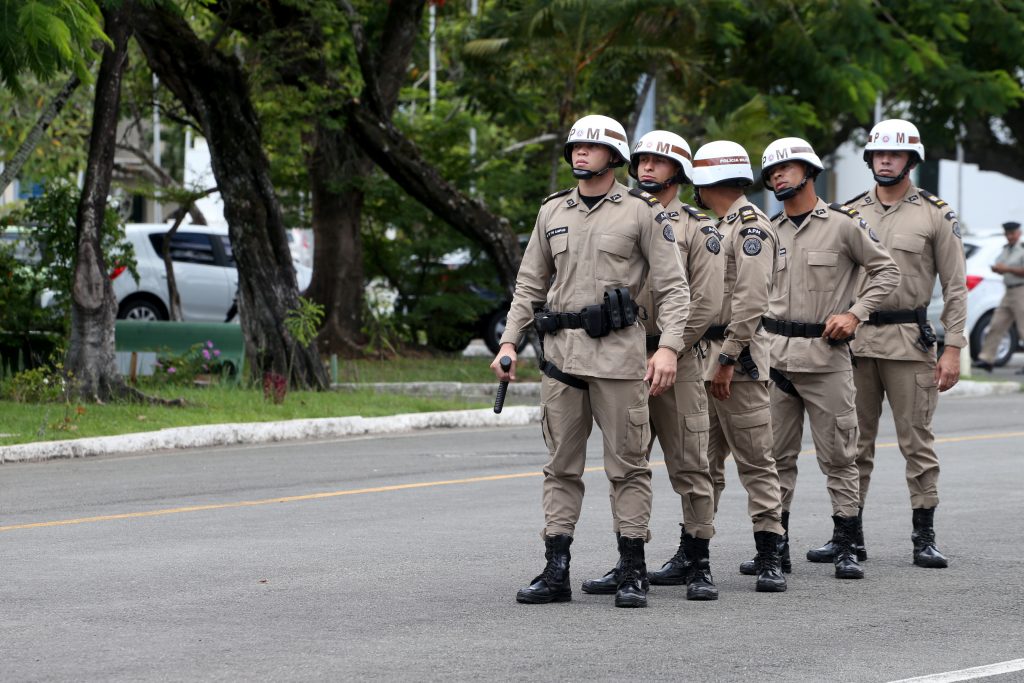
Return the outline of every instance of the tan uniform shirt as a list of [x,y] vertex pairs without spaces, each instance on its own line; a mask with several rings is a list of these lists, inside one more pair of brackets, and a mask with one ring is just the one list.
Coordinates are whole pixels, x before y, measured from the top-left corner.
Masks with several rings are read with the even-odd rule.
[[[721,304],[724,269],[724,259],[720,255],[720,235],[715,228],[712,219],[706,214],[681,202],[676,196],[663,210],[666,217],[672,224],[689,286],[690,298],[689,312],[683,339],[684,347],[677,366],[677,380],[701,380],[700,364],[691,348],[702,336],[716,315]],[[646,286],[640,304],[650,312],[644,323],[647,334],[653,335],[661,333],[656,323],[659,311],[654,303],[651,287]]]
[[[1020,240],[1012,246],[1005,244],[995,262],[1001,264],[1015,268],[1024,268],[1024,241]],[[1011,273],[1003,273],[1005,287],[1017,286],[1024,283],[1024,277],[1019,276]]]
[[[751,205],[745,196],[740,196],[730,207],[718,226],[723,235],[722,243],[726,258],[723,303],[714,324],[728,324],[725,341],[712,341],[707,357],[704,379],[712,380],[718,367],[717,359],[721,353],[737,359],[743,348],[749,346],[752,359],[759,371],[759,381],[767,380],[770,363],[770,337],[761,327],[761,318],[768,314],[769,300],[779,252],[777,236],[771,222],[761,210]],[[740,365],[734,365],[733,381],[752,381]]]
[[[660,345],[679,353],[685,348],[683,339],[689,300],[689,292],[671,221],[657,218],[662,211],[660,203],[649,193],[634,193],[616,181],[606,195],[590,210],[581,199],[577,188],[550,196],[541,207],[518,273],[516,288],[501,343],[517,343],[533,318],[533,304],[539,303],[556,312],[578,312],[585,306],[602,303],[606,289],[627,285],[634,300],[638,298],[644,283],[648,281],[658,308],[657,325],[662,331]],[[646,371],[645,329],[639,324],[593,339],[582,329],[563,329],[544,337],[545,356],[561,370],[569,374],[614,379],[641,379]]]
[[[944,306],[940,319],[945,329],[945,345],[961,349],[967,343],[964,333],[967,310],[967,295],[964,253],[957,216],[947,203],[932,194],[911,186],[902,200],[885,209],[877,195],[877,187],[855,199],[849,206],[857,210],[875,231],[899,267],[901,276],[900,285],[882,301],[878,311],[894,311],[928,307],[937,274],[943,290]],[[920,331],[916,323],[881,325],[862,325],[850,347],[858,356],[904,360],[924,361],[933,357],[934,348],[924,351],[918,343]],[[862,273],[857,291],[861,296],[869,284]]]
[[[877,309],[886,296],[900,283],[898,267],[865,220],[831,208],[819,198],[815,206],[799,228],[782,212],[772,219],[779,242],[778,267],[770,300],[768,316],[777,320],[824,324],[829,316],[849,311],[862,321]],[[843,344],[832,346],[823,338],[799,338],[772,334],[772,366],[784,371],[803,372],[830,372],[850,370],[852,366],[847,346]],[[860,266],[866,270],[867,282],[860,296],[851,306]]]

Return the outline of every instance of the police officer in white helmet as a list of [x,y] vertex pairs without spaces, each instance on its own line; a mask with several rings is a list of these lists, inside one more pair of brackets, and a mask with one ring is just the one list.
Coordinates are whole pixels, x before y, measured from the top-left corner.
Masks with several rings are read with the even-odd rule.
[[[651,507],[651,474],[645,451],[650,439],[648,399],[673,388],[678,356],[682,352],[689,294],[671,222],[663,218],[658,200],[646,192],[628,189],[614,178],[613,169],[627,163],[630,152],[623,127],[607,116],[585,116],[572,126],[563,151],[578,185],[545,198],[522,261],[500,349],[491,366],[499,380],[515,381],[517,343],[531,323],[543,335],[542,430],[550,453],[543,480],[545,564],[543,572],[517,593],[517,602],[530,604],[571,601],[569,573],[570,547],[582,504],[587,440],[595,420],[603,433],[605,472],[611,484],[613,508],[619,527],[619,567],[614,603],[619,607],[646,607],[648,583],[644,553]],[[635,302],[646,282],[653,292],[662,334],[657,350],[648,360],[644,332]],[[507,373],[500,365],[505,355],[512,361]]]
[[[714,534],[714,494],[707,456],[708,403],[702,379],[702,365],[695,346],[720,308],[724,263],[717,246],[709,246],[706,239],[717,234],[710,216],[678,200],[680,187],[690,183],[692,168],[690,147],[682,137],[669,131],[655,130],[644,135],[633,148],[628,173],[638,181],[638,187],[658,198],[665,218],[672,227],[689,283],[691,300],[683,345],[686,350],[679,356],[675,383],[669,391],[650,399],[651,440],[648,455],[655,436],[661,444],[670,481],[675,492],[680,495],[683,520],[679,547],[675,555],[659,570],[649,572],[650,583],[657,585],[687,585],[687,600],[715,600],[719,596],[710,570],[709,543]],[[640,304],[650,312],[645,322],[648,350],[652,354],[660,344],[660,332],[655,323],[658,311],[649,288],[645,286]],[[619,566],[600,578],[583,582],[583,591],[590,593],[610,593],[615,591]],[[612,530],[619,532],[616,519]]]
[[716,510],[725,482],[725,459],[732,453],[740,479],[748,495],[748,512],[752,522],[757,555],[752,562],[741,564],[741,573],[756,575],[757,592],[784,592],[787,586],[783,571],[790,571],[786,531],[787,517],[782,511],[779,482],[772,451],[771,414],[769,389],[770,339],[761,326],[761,318],[768,313],[769,298],[776,269],[778,241],[768,217],[746,199],[744,189],[752,183],[753,173],[746,150],[734,141],[720,140],[703,145],[694,156],[694,184],[697,201],[718,214],[721,245],[727,263],[722,306],[705,337],[709,346],[704,377],[711,395],[709,461],[714,482]]
[[[946,568],[947,560],[936,547],[933,520],[938,498],[937,484],[939,468],[931,422],[938,395],[956,384],[960,370],[960,349],[967,343],[964,331],[967,311],[964,255],[958,218],[948,203],[912,183],[908,173],[925,159],[925,149],[916,125],[906,120],[892,119],[879,122],[871,129],[863,156],[875,179],[875,187],[846,202],[870,223],[901,269],[901,286],[890,293],[863,325],[851,345],[856,361],[853,373],[859,429],[857,452],[860,509],[854,548],[860,560],[868,558],[863,535],[863,510],[870,482],[883,397],[887,399],[892,410],[899,445],[906,462],[906,477],[912,508],[913,564],[929,568]],[[936,358],[936,339],[926,315],[936,275],[942,287],[944,303],[941,319],[945,330],[945,351]],[[835,551],[832,542],[808,552],[809,561],[831,562]],[[862,282],[859,291],[868,285]]]
[[[764,327],[771,336],[772,418],[775,457],[785,513],[792,508],[805,411],[810,420],[819,466],[825,475],[832,508],[835,578],[859,579],[865,576],[853,549],[859,505],[859,479],[856,463],[857,419],[849,342],[858,328],[900,282],[899,270],[873,230],[854,209],[835,203],[828,205],[815,194],[813,180],[824,168],[808,141],[790,136],[772,142],[762,156],[762,181],[784,204],[784,210],[771,219],[779,241],[778,266]],[[866,278],[855,299],[855,287],[862,268]]]

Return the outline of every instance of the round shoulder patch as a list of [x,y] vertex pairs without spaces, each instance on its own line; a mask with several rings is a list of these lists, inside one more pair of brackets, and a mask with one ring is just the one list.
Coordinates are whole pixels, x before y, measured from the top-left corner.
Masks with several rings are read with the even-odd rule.
[[958,238],[962,238],[960,227],[958,221],[953,221],[952,227],[952,231],[954,235]]
[[742,248],[745,255],[752,256],[756,256],[762,251],[762,244],[761,240],[755,237],[749,237],[744,242]]
[[868,235],[871,240],[875,242],[880,242],[880,240],[878,236],[873,229],[874,228],[868,228]]
[[712,236],[707,239],[705,244],[708,251],[713,254],[718,254],[721,249],[721,245],[717,237]]
[[670,242],[675,242],[674,232],[671,225],[666,224],[663,228],[663,235],[666,240]]

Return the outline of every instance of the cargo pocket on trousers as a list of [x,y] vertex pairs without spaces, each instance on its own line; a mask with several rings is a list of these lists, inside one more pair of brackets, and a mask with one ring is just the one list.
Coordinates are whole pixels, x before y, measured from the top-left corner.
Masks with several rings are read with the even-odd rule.
[[690,465],[698,465],[701,470],[708,469],[708,443],[710,427],[710,420],[708,412],[683,416],[686,429],[683,448],[686,463]]
[[915,391],[913,425],[929,425],[937,404],[937,385],[933,371],[915,374],[916,385]]
[[[740,447],[747,450],[740,457],[759,459],[766,455],[771,436],[771,411],[769,406],[749,412],[736,415],[732,417],[731,422],[735,430],[734,437]],[[733,453],[735,459],[737,454]]]
[[634,459],[643,458],[650,440],[649,408],[645,405],[628,409],[628,425],[625,445],[627,450],[624,455]]
[[840,466],[853,462],[856,457],[857,428],[858,424],[855,410],[850,411],[836,416],[835,442],[832,457],[830,461],[833,465]]

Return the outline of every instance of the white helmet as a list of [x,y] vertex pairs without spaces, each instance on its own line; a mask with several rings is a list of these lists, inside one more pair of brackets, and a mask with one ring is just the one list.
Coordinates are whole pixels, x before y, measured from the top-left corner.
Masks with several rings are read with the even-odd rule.
[[889,119],[877,123],[870,131],[863,155],[864,160],[870,164],[870,153],[874,151],[905,151],[917,154],[918,162],[923,162],[925,158],[925,150],[917,128],[913,123],[900,119]]
[[629,173],[634,179],[638,179],[639,157],[644,154],[650,154],[665,157],[677,163],[679,167],[678,172],[672,177],[661,183],[654,183],[646,181],[639,183],[639,187],[648,192],[661,192],[668,183],[683,184],[691,182],[693,171],[690,148],[687,142],[680,135],[664,130],[656,130],[646,133],[637,143],[630,158]]
[[[924,161],[925,151],[917,127],[908,121],[897,119],[889,119],[877,123],[870,132],[863,154],[863,159],[871,170],[875,180],[879,185],[890,186],[900,183],[915,165]],[[872,162],[872,156],[874,151],[904,151],[909,153],[910,157],[901,172],[896,176],[884,176],[876,174]]]
[[737,186],[750,185],[754,179],[747,151],[740,145],[732,141],[720,140],[708,143],[699,148],[694,156],[692,182],[696,187],[704,187],[727,183]]
[[573,144],[583,142],[601,144],[609,147],[618,155],[618,159],[613,157],[609,163],[609,167],[614,168],[621,166],[626,163],[630,156],[627,137],[623,126],[615,120],[609,117],[600,115],[587,115],[574,123],[568,135],[563,151],[563,155],[567,163],[572,164],[571,152]]
[[762,182],[766,189],[775,190],[768,180],[770,169],[783,163],[795,161],[800,161],[815,169],[806,174],[803,181],[796,187],[787,188],[781,192],[775,194],[776,198],[781,201],[793,196],[806,184],[807,180],[816,177],[820,171],[824,170],[823,164],[809,143],[804,139],[793,137],[777,139],[766,148],[762,157],[761,172]]

